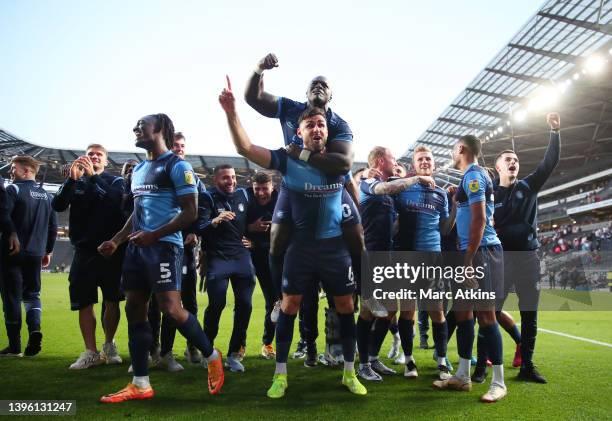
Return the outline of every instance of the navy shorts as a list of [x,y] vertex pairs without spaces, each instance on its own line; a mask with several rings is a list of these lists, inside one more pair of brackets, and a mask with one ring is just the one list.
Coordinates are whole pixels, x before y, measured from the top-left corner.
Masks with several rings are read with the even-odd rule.
[[127,248],[123,265],[122,290],[127,291],[133,290],[153,292],[154,293],[170,291],[180,291],[181,287],[183,256],[183,249],[171,243],[162,241],[154,244],[148,247],[139,247],[130,242]]
[[350,255],[342,237],[318,240],[304,239],[294,235],[285,255],[282,282],[282,291],[289,295],[304,295],[317,288],[320,281],[328,296],[342,296],[354,293],[356,284],[354,278]]
[[110,302],[118,302],[124,299],[120,289],[122,261],[123,262],[125,247],[120,246],[111,257],[106,258],[99,254],[97,250],[92,250],[79,248],[75,248],[74,255],[70,269],[69,276],[69,291],[71,307],[73,311],[80,310],[98,302],[98,287],[101,288],[103,300]]
[[479,284],[479,289],[483,292],[495,293],[496,298],[503,297],[504,289],[504,264],[503,249],[501,245],[480,247],[476,253],[473,262],[473,268],[482,267],[484,276],[478,280]]
[[[290,224],[292,220],[291,204],[289,194],[287,194],[287,186],[281,185],[273,214],[272,223],[277,224]],[[346,190],[347,189],[343,189],[342,196],[342,217],[341,226],[347,226],[356,225],[361,223],[360,214],[354,202]]]

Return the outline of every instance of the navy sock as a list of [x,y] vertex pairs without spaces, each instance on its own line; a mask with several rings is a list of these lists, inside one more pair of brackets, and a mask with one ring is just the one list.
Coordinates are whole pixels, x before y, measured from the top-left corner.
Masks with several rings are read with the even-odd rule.
[[374,320],[369,321],[359,317],[357,321],[357,342],[359,354],[360,363],[365,364],[369,362],[369,345],[370,341],[371,329]]
[[498,324],[496,323],[489,326],[480,327],[480,331],[483,336],[483,340],[486,345],[486,353],[490,359],[493,365],[501,365],[503,361],[503,350],[502,339]]
[[447,341],[451,339],[455,330],[457,326],[456,318],[455,315],[454,311],[450,311],[445,315],[448,330],[447,333]]
[[448,330],[446,321],[440,323],[432,322],[432,327],[434,343],[435,349],[438,357],[446,357],[447,349],[448,335]]
[[288,315],[281,310],[279,316],[276,327],[276,363],[286,363],[287,361],[291,344],[293,335],[294,325],[296,315]]
[[348,314],[337,314],[340,322],[340,334],[343,353],[345,363],[346,362],[354,362],[356,341],[355,322],[354,313],[350,313]]
[[394,335],[398,333],[399,331],[398,325],[397,322],[393,323],[392,324],[389,320],[389,325],[388,330]]
[[390,322],[388,319],[380,318],[375,321],[373,330],[371,333],[369,353],[370,356],[377,356],[379,353],[385,338],[389,330]]
[[170,316],[164,315],[162,318],[161,326],[160,341],[161,346],[160,351],[160,355],[163,356],[172,351],[174,343],[176,332],[176,326],[174,320]]
[[521,311],[521,351],[522,363],[524,366],[528,366],[532,364],[533,355],[535,346],[537,331],[537,311]]
[[192,344],[199,350],[200,350],[205,358],[211,356],[214,350],[211,343],[199,324],[194,314],[188,313],[188,319],[181,325],[177,326],[178,331]]
[[474,339],[474,319],[470,319],[457,323],[457,343],[458,353],[461,358],[466,359],[471,359],[472,355],[472,351]]
[[398,326],[401,343],[403,351],[405,356],[409,356],[412,355],[413,349],[414,327],[414,321],[406,319],[400,317],[398,320]]
[[134,376],[148,376],[148,355],[150,346],[153,340],[151,328],[150,324],[146,321],[141,323],[128,324],[129,348]]
[[[521,334],[518,327],[515,322],[511,327],[507,328],[501,323],[499,323],[503,328],[511,337],[515,343],[517,345],[521,343]],[[501,317],[501,310],[495,312],[497,322],[498,321],[499,321]]]
[[482,367],[486,367],[487,353],[487,346],[482,328],[483,327],[479,327],[478,331],[477,340],[477,366]]

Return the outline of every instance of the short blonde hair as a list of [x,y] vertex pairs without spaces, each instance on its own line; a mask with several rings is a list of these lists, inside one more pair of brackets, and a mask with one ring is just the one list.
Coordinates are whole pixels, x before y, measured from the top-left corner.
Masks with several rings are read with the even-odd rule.
[[387,148],[380,146],[375,146],[370,152],[368,156],[368,166],[373,168],[376,164],[376,160],[383,157],[387,151]]
[[108,152],[105,147],[100,144],[94,143],[87,145],[86,151],[90,150],[91,149],[98,149],[104,152],[105,155],[108,156]]
[[38,172],[41,164],[37,160],[30,156],[26,155],[17,155],[12,158],[11,163],[15,164],[14,163],[22,165],[28,168],[36,175]]
[[427,152],[432,153],[432,149],[425,145],[419,145],[414,149],[413,154],[419,152]]

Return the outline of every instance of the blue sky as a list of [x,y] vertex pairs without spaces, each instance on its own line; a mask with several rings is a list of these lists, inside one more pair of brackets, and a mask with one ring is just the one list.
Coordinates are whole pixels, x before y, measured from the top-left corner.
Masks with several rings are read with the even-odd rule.
[[0,127],[34,143],[53,147],[82,148],[90,142],[99,142],[114,150],[135,150],[131,130],[139,116],[164,111],[186,135],[190,154],[236,155],[217,98],[224,85],[225,74],[229,74],[238,98],[241,118],[253,142],[273,148],[283,144],[278,121],[260,116],[241,100],[245,83],[258,60],[270,51],[277,54],[281,66],[265,74],[266,88],[271,93],[303,101],[307,83],[313,76],[321,74],[330,77],[334,94],[332,109],[348,121],[354,133],[356,157],[362,161],[374,145],[386,146],[401,155],[537,10],[540,4],[531,0],[495,1],[482,0],[423,2],[401,1],[314,1],[304,2],[270,1],[238,1],[214,3],[202,1],[64,1],[0,0],[0,56],[2,61],[0,83]]

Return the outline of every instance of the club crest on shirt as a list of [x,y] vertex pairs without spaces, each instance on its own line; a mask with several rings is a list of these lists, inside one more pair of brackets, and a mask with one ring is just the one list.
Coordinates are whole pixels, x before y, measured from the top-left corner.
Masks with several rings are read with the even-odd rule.
[[241,202],[238,206],[238,210],[241,212],[244,212],[244,206]]
[[468,185],[469,190],[474,193],[478,191],[479,189],[479,184],[478,180],[474,179],[475,180],[471,180]]
[[192,172],[190,171],[184,171],[184,179],[186,184],[194,185],[195,183],[195,178]]

